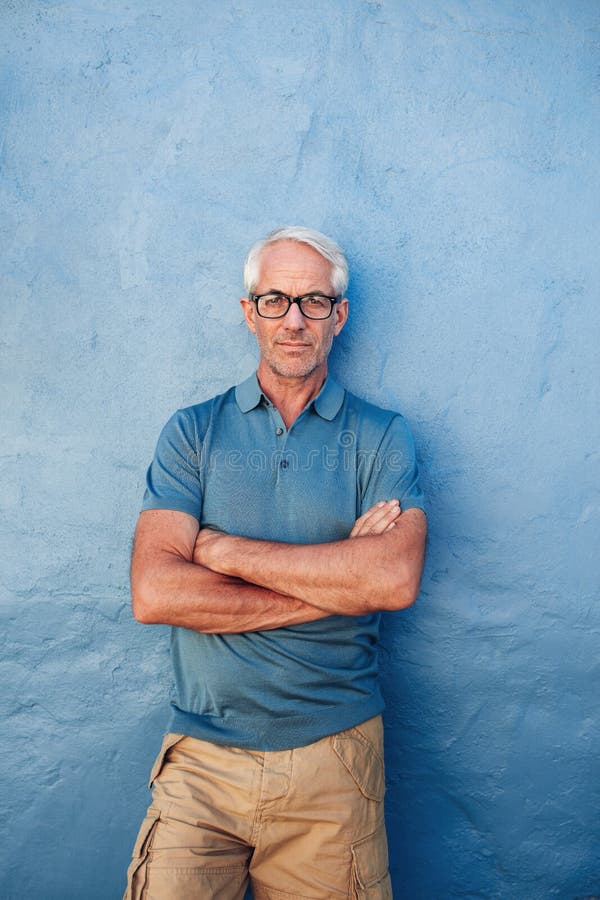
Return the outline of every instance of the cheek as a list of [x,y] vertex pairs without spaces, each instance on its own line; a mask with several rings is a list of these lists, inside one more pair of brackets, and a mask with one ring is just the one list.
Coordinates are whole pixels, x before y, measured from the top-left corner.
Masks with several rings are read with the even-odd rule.
[[271,335],[271,330],[260,323],[254,322],[254,332],[256,336],[259,346],[267,346],[269,342]]

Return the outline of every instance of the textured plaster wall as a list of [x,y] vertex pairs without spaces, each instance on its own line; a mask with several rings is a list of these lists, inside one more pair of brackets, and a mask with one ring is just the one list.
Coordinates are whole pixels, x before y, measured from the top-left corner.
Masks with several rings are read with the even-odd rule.
[[147,800],[144,783],[163,730],[170,679],[167,629],[137,626],[129,610],[128,558],[145,472],[161,425],[176,407],[207,398],[250,373],[257,356],[238,309],[242,255],[254,237],[285,221],[314,225],[336,236],[350,256],[352,318],[333,353],[332,370],[353,391],[406,413],[418,441],[429,499],[431,538],[422,596],[414,609],[385,618],[383,668],[387,705],[388,819],[395,896],[402,898],[572,898],[600,892],[599,828],[598,335],[598,59],[600,16],[596,1],[324,0],[289,3],[278,0],[129,0],[4,0],[0,5],[1,168],[2,544],[2,688],[2,898],[110,900],[119,897],[133,837]]

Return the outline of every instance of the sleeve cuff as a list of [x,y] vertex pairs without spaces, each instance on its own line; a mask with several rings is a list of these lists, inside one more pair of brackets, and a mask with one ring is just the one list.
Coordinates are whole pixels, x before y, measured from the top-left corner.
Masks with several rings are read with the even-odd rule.
[[142,503],[141,511],[152,510],[172,510],[187,513],[199,521],[199,512],[195,505],[179,498],[171,500],[167,498],[150,498]]

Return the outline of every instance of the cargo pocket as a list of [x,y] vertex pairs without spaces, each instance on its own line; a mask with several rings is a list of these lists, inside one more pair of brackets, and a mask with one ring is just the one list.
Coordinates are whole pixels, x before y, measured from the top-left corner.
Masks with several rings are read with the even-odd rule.
[[383,759],[368,738],[357,728],[351,728],[332,736],[332,746],[334,751],[356,783],[360,791],[366,798],[380,802],[384,799],[385,789],[385,779]]
[[168,751],[183,739],[186,735],[173,733],[168,733],[164,736],[161,748],[151,770],[148,786],[151,788],[155,780],[158,776],[164,764]]
[[374,833],[353,844],[351,848],[353,861],[352,878],[352,900],[392,900],[391,883],[388,868],[388,852],[385,828],[381,827]]
[[156,827],[160,819],[160,810],[150,806],[139,830],[132,854],[132,860],[127,873],[127,888],[123,900],[141,900],[146,881],[146,864]]

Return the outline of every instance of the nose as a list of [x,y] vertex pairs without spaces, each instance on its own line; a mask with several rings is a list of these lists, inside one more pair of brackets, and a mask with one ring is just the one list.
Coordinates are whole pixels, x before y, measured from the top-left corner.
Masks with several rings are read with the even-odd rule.
[[291,303],[290,307],[283,320],[284,327],[291,330],[296,330],[305,329],[305,317],[303,316],[298,303]]

